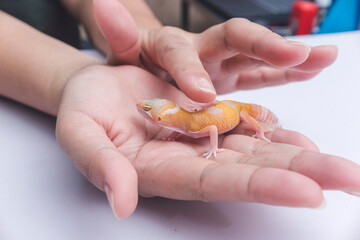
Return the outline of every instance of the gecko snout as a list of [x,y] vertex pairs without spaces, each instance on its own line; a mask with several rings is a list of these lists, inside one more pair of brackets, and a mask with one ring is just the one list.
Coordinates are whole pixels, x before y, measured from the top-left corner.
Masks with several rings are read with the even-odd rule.
[[152,104],[149,103],[149,101],[142,101],[136,104],[138,109],[140,109],[147,112],[151,110],[152,108]]

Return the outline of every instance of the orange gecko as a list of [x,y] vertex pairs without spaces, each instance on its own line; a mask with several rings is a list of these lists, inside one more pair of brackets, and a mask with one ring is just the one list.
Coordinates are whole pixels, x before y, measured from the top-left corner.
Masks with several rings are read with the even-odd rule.
[[215,101],[211,106],[196,112],[188,112],[170,100],[156,98],[152,100],[145,100],[138,103],[137,107],[140,113],[148,120],[154,124],[174,131],[168,138],[174,140],[177,135],[182,134],[195,138],[210,136],[210,143],[211,147],[209,151],[202,155],[209,159],[213,154],[216,158],[216,153],[224,150],[218,148],[218,135],[231,130],[237,126],[241,121],[245,121],[255,133],[254,137],[267,141],[270,141],[265,137],[264,132],[270,131],[281,126],[277,117],[268,109],[259,105],[243,103],[229,100],[219,101]]

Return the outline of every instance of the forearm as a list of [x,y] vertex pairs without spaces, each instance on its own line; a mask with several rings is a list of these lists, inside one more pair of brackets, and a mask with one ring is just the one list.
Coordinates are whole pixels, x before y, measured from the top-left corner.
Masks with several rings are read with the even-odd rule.
[[62,92],[68,78],[73,72],[90,65],[97,64],[99,61],[83,54],[77,50],[59,41],[45,35],[32,28],[20,21],[0,11],[0,37],[0,56],[0,95],[10,98],[28,105],[50,114],[56,115],[58,108]]

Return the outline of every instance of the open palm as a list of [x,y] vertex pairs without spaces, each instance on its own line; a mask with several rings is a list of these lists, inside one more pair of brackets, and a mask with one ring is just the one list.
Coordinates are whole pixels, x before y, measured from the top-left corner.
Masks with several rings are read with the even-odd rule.
[[118,67],[94,66],[82,70],[70,78],[64,91],[58,116],[57,129],[57,136],[59,143],[77,167],[95,186],[105,191],[116,215],[121,218],[130,215],[136,207],[138,194],[145,196],[161,196],[175,199],[213,201],[241,201],[258,202],[277,205],[309,207],[317,207],[323,202],[322,189],[336,189],[352,192],[360,192],[360,166],[341,158],[318,153],[312,142],[300,134],[285,130],[278,130],[268,136],[274,143],[269,143],[236,133],[242,129],[235,129],[232,133],[220,138],[220,147],[227,149],[218,155],[217,159],[207,160],[199,156],[209,148],[209,138],[195,139],[183,137],[171,142],[159,140],[169,132],[147,122],[137,111],[136,104],[139,100],[157,97],[172,99],[184,98],[178,89],[137,67],[126,66]]

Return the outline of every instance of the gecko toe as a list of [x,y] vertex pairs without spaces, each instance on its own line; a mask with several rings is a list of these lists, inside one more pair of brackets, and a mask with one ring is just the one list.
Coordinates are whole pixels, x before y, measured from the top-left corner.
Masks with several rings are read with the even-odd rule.
[[218,149],[212,149],[207,152],[202,154],[201,156],[207,158],[205,159],[209,159],[211,156],[215,156],[213,157],[216,158],[216,154],[220,152],[222,152],[225,150],[222,148]]

